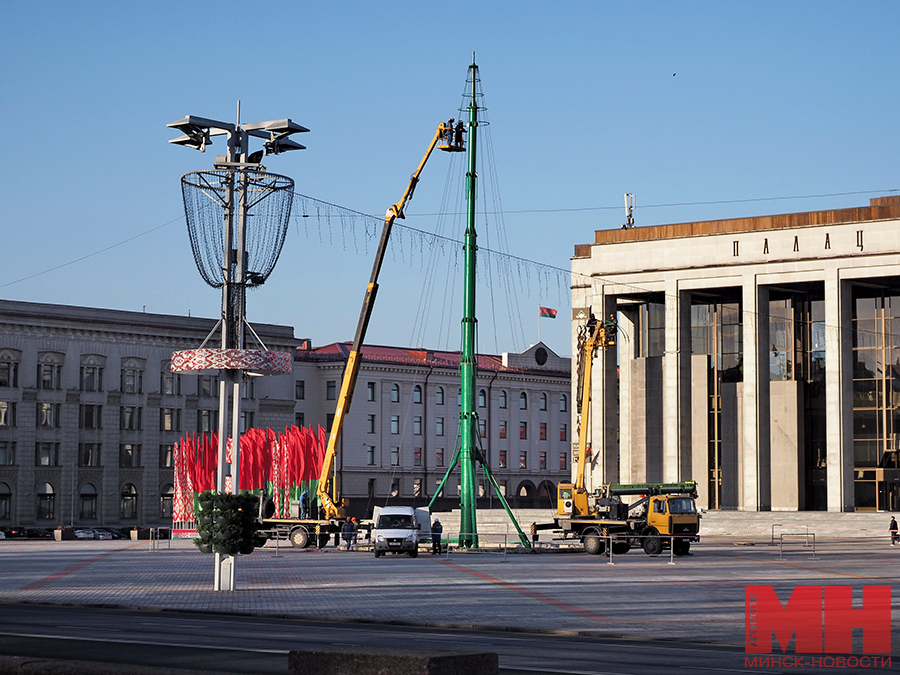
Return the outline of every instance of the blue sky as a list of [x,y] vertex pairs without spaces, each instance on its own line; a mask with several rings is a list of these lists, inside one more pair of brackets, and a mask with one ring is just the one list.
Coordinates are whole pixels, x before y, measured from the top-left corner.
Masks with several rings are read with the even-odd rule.
[[[488,214],[479,224],[479,244],[547,267],[515,261],[480,278],[478,297],[481,352],[522,350],[538,338],[538,305],[560,309],[559,319],[541,321],[541,336],[557,353],[570,354],[568,281],[552,270],[567,269],[575,245],[593,241],[593,231],[624,223],[623,192],[637,194],[636,224],[642,225],[866,205],[869,198],[900,189],[896,72],[900,51],[895,34],[900,8],[897,2],[473,2],[385,2],[216,3],[58,2],[4,3],[0,61],[5,158],[0,168],[4,239],[0,294],[7,299],[216,317],[220,292],[205,285],[194,266],[185,227],[179,179],[186,172],[212,168],[213,155],[224,152],[221,139],[204,154],[170,144],[167,123],[192,114],[233,122],[239,99],[245,123],[288,117],[312,129],[300,139],[309,149],[266,159],[268,170],[294,178],[297,193],[379,218],[401,195],[440,121],[456,116],[473,50],[479,66],[489,126],[482,135],[481,197]],[[318,345],[352,338],[371,265],[378,220],[293,218],[281,259],[268,283],[247,297],[250,321],[288,324]],[[460,272],[453,244],[434,250],[402,227],[384,269],[368,342],[458,349]],[[462,163],[440,153],[426,167],[404,225],[458,240],[464,229],[453,213]]]

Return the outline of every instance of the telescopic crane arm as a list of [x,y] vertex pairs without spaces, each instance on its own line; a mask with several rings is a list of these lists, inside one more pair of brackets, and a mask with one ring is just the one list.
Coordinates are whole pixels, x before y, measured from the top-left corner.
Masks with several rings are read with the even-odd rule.
[[458,152],[461,148],[450,143],[450,130],[443,121],[439,126],[426,152],[412,176],[402,198],[388,209],[385,216],[385,222],[377,250],[370,279],[366,291],[358,324],[345,369],[319,478],[317,494],[326,518],[337,518],[342,516],[342,508],[332,476],[337,451],[344,419],[349,410],[361,362],[360,352],[372,312],[378,288],[377,282],[385,255],[392,227],[397,218],[404,219],[404,208],[412,197],[422,171],[438,142],[445,138],[447,144],[440,148]]

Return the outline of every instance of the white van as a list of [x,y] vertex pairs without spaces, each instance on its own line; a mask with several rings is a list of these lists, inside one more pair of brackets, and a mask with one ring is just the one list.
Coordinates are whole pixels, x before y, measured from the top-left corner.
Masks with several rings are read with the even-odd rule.
[[399,552],[408,553],[410,557],[417,557],[419,544],[429,542],[431,538],[430,523],[430,515],[427,509],[418,509],[400,506],[401,507],[375,507],[374,515],[375,526],[372,539],[375,557],[379,557],[388,552]]

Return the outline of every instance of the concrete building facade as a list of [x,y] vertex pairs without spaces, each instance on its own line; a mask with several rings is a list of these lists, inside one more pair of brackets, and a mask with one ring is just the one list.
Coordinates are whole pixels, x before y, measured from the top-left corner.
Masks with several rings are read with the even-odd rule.
[[900,511],[900,196],[872,199],[867,207],[727,220],[597,231],[592,244],[577,245],[572,262],[573,339],[586,314],[616,315],[626,339],[595,361],[591,434],[594,451],[587,483],[696,480],[703,508],[752,510]]

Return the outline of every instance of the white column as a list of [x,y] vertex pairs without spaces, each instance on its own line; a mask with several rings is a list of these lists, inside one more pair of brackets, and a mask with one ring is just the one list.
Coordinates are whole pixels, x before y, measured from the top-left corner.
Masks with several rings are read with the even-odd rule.
[[741,478],[740,495],[740,509],[750,511],[769,510],[771,503],[769,409],[768,336],[768,290],[759,286],[755,275],[748,275],[743,278],[742,293],[743,379],[740,422],[741,443],[739,461]]
[[827,270],[825,275],[826,375],[826,454],[827,476],[827,507],[829,512],[853,511],[855,499],[853,480],[852,405],[852,305],[850,285],[840,279],[840,270],[835,267]]
[[[617,351],[613,349],[601,349],[598,353],[593,365],[591,395],[591,430],[592,454],[585,486],[592,490],[604,483],[618,482],[618,426],[617,403],[618,388],[617,367]],[[597,295],[592,309],[598,321],[608,320],[616,315],[616,296],[606,295],[605,288]]]
[[665,350],[662,375],[663,383],[663,481],[676,482],[687,479],[690,472],[691,457],[690,436],[691,417],[690,384],[691,371],[690,367],[691,345],[690,318],[690,293],[680,291],[677,279],[672,279],[666,284],[665,297]]
[[618,339],[619,373],[619,435],[620,481],[624,483],[643,482],[643,476],[634,476],[634,462],[635,440],[633,436],[632,425],[633,415],[632,406],[634,393],[632,385],[633,381],[633,369],[637,324],[632,319],[634,312],[618,312],[618,317],[620,332]]

